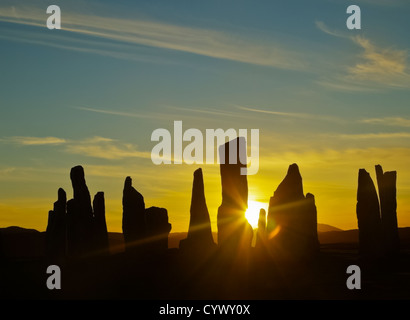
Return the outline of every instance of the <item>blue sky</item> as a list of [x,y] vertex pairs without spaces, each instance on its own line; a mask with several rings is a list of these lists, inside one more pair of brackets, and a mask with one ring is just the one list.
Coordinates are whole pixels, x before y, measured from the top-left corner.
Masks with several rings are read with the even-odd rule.
[[[148,204],[166,206],[175,231],[183,231],[188,224],[190,191],[194,166],[154,166],[148,156],[154,144],[150,139],[152,131],[158,128],[172,129],[173,120],[182,120],[185,128],[244,128],[260,130],[260,173],[249,178],[253,199],[266,203],[286,172],[287,166],[295,161],[300,166],[306,190],[316,195],[319,221],[345,228],[355,228],[355,191],[358,168],[364,167],[374,175],[374,164],[381,163],[386,170],[399,170],[399,224],[410,225],[410,173],[407,166],[410,149],[410,112],[409,23],[410,5],[404,1],[356,1],[362,12],[362,30],[347,30],[346,25],[348,1],[167,1],[54,1],[62,10],[62,30],[46,29],[47,1],[2,1],[0,8],[1,107],[0,128],[0,209],[2,226],[14,224],[44,229],[47,215],[60,185],[70,192],[69,169],[76,164],[84,165],[91,193],[106,191],[108,227],[117,232],[120,225],[122,185],[126,175],[133,175],[137,189],[143,193]],[[217,166],[209,166],[203,170],[212,222],[221,199]]]

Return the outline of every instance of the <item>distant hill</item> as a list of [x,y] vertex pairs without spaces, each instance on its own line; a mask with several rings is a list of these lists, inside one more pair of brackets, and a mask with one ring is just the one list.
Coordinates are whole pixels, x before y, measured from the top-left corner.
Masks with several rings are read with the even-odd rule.
[[40,232],[34,229],[29,229],[16,226],[11,226],[4,228],[0,228],[0,232],[4,235],[19,234],[36,234],[40,233]]
[[15,226],[11,226],[6,228],[0,228],[0,232],[1,240],[0,246],[1,254],[8,258],[15,259],[22,259],[38,257],[44,255],[45,241],[45,233],[32,229],[27,229]]
[[318,223],[317,226],[317,231],[320,232],[339,231],[343,231],[343,230],[327,224],[322,224]]
[[318,236],[320,244],[348,243],[358,243],[359,241],[359,236],[358,229],[354,229],[352,230],[338,231],[334,231],[318,232]]

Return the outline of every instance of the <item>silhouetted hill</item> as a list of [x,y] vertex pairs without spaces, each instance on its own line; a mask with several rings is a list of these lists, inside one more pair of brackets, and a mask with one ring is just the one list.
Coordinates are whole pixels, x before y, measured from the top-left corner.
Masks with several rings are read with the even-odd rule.
[[334,231],[318,232],[319,241],[321,244],[340,243],[357,243],[359,242],[358,229],[354,229],[352,230],[338,231]]
[[317,225],[317,231],[320,232],[338,231],[343,231],[343,230],[333,226],[327,224],[323,224],[319,223]]
[[45,250],[45,233],[32,229],[27,229],[15,226],[11,226],[9,227],[0,229],[1,236],[2,242],[2,253],[5,258],[16,259],[22,259],[33,258],[37,257],[44,256]]
[[0,232],[4,235],[19,234],[33,234],[33,233],[37,234],[40,232],[34,229],[29,229],[16,226],[10,226],[5,228],[0,228]]

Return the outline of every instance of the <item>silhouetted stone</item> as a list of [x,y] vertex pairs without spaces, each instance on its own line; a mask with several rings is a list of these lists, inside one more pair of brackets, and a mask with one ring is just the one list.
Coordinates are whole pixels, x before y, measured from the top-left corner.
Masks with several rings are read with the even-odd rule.
[[78,256],[84,252],[83,239],[84,241],[83,235],[85,231],[84,228],[80,222],[81,221],[80,217],[79,219],[80,211],[78,203],[75,199],[70,199],[67,203],[67,254],[68,256],[73,257]]
[[255,248],[264,248],[266,245],[267,238],[266,229],[266,212],[264,209],[260,209],[259,217],[258,222],[258,228],[257,232]]
[[138,247],[142,244],[141,242],[147,235],[146,215],[145,208],[145,204],[143,196],[132,186],[132,181],[131,177],[127,177],[125,180],[123,192],[123,197],[122,201],[123,205],[123,214],[122,227],[126,249],[127,250]]
[[356,208],[359,232],[359,252],[364,257],[373,258],[381,256],[382,252],[382,229],[381,224],[379,203],[377,193],[373,181],[368,172],[364,169],[360,169],[358,177],[357,202],[357,206]]
[[67,201],[66,196],[66,192],[62,188],[58,188],[58,200],[54,204],[53,210],[49,211],[48,222],[46,232],[46,255],[49,257],[64,257],[66,253],[66,205]]
[[94,233],[95,249],[99,251],[104,252],[108,251],[109,247],[107,227],[106,223],[105,212],[105,205],[104,192],[98,192],[95,196],[93,201],[94,217]]
[[78,201],[79,206],[84,215],[84,218],[91,219],[92,217],[92,210],[90,193],[86,184],[84,170],[82,166],[76,166],[71,169],[70,176],[72,184],[73,190],[73,198]]
[[399,243],[400,243],[398,231],[397,214],[396,185],[397,175],[396,171],[392,171],[383,173],[383,168],[379,165],[375,165],[379,193],[381,217],[385,253],[388,255],[393,255],[399,253]]
[[317,208],[315,204],[315,198],[313,194],[307,192],[305,203],[305,210],[302,218],[300,224],[303,228],[305,238],[307,242],[307,251],[313,254],[317,253],[320,249],[320,244],[318,239],[317,226]]
[[4,258],[5,259],[3,239],[2,231],[0,229],[0,262],[3,262]]
[[190,223],[187,238],[180,241],[180,249],[187,249],[200,250],[200,251],[214,248],[215,246],[213,239],[209,214],[205,198],[202,169],[197,169],[194,173],[190,212]]
[[267,230],[270,244],[270,248],[273,252],[274,256],[282,258],[299,258],[310,257],[319,251],[319,243],[317,233],[317,215],[315,203],[313,195],[308,193],[305,198],[303,191],[302,177],[296,164],[289,165],[289,168],[286,177],[279,185],[269,203]]
[[146,215],[147,229],[147,244],[151,252],[160,252],[168,250],[168,236],[170,232],[172,227],[168,220],[168,214],[165,208],[154,207],[150,207],[145,210]]
[[67,216],[69,220],[69,224],[67,225],[69,234],[68,238],[70,250],[70,254],[74,256],[91,253],[95,248],[93,229],[93,213],[90,194],[85,179],[84,170],[82,166],[76,166],[71,169],[70,176],[72,183],[74,197],[67,204]]
[[[246,168],[246,139],[242,137],[238,137],[237,139],[230,141],[219,147],[220,157],[220,169],[222,189],[222,203],[218,210],[217,220],[218,232],[218,245],[228,249],[227,253],[234,253],[248,249],[251,245],[253,234],[253,230],[245,217],[245,212],[247,208],[248,192],[247,175],[241,175],[241,168]],[[230,162],[230,152],[234,157]],[[245,164],[241,164],[241,159]]]

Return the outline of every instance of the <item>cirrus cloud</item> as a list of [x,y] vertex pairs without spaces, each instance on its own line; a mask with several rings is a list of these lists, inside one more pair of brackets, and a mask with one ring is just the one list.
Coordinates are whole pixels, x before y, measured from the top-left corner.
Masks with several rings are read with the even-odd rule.
[[11,144],[22,146],[38,146],[63,147],[62,151],[72,154],[78,154],[90,157],[111,160],[115,160],[129,158],[144,158],[151,159],[151,152],[138,150],[136,146],[130,143],[125,143],[114,139],[97,136],[77,140],[54,137],[43,137],[21,136],[15,136],[13,137],[7,137],[0,139],[1,142]]

